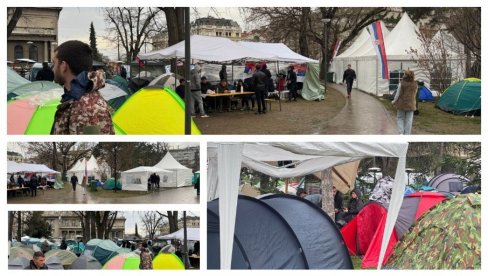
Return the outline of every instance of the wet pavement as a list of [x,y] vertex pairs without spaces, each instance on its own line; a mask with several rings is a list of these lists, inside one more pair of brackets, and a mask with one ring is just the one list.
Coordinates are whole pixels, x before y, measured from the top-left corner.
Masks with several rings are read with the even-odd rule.
[[[396,119],[391,116],[380,101],[383,100],[353,88],[351,99],[346,99],[346,103],[342,110],[332,119],[327,124],[322,131],[326,134],[354,134],[358,135],[365,134],[398,134],[396,124]],[[342,93],[344,97],[347,97],[346,85],[326,84],[330,87]]]
[[72,191],[71,185],[65,185],[65,188],[59,190],[51,189],[37,192],[37,196],[33,197],[29,196],[19,197],[8,197],[7,204],[199,204],[199,196],[196,195],[196,191],[192,186],[188,187],[170,188],[162,188],[158,190],[147,192],[119,191],[116,192],[98,189],[100,190],[96,192],[87,192],[84,196],[81,187],[77,188],[76,192]]

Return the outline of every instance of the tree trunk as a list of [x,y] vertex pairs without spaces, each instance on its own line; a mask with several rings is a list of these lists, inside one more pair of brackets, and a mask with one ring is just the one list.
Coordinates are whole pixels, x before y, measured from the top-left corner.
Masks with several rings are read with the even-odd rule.
[[322,201],[322,208],[329,216],[334,222],[335,220],[334,203],[333,188],[332,173],[332,169],[327,169],[321,172],[321,179]]
[[7,27],[7,38],[9,38],[15,28],[17,24],[17,23],[21,17],[22,16],[23,8],[12,8],[15,9],[12,16],[9,21]]
[[167,215],[169,223],[170,229],[170,233],[172,233],[178,230],[178,211],[167,211]]
[[17,211],[17,240],[20,241],[21,241],[22,231],[22,213],[21,211]]
[[94,211],[90,211],[89,217],[90,223],[90,229],[91,227],[90,235],[90,239],[97,238],[98,238],[97,235],[96,220],[95,213]]
[[52,163],[52,168],[53,170],[57,170],[57,149],[56,142],[53,142],[52,145],[53,146],[52,153],[52,160],[51,165]]
[[14,211],[9,211],[8,214],[8,240],[11,241],[13,237],[13,225],[14,219],[16,212]]
[[466,47],[464,47],[465,55],[466,53],[465,68],[465,76],[467,77],[471,77],[472,75],[471,69],[472,67],[471,62],[472,64],[471,55],[471,51]]
[[300,29],[298,41],[299,41],[299,50],[300,54],[308,57],[309,55],[309,50],[308,35],[307,37],[308,31],[308,19],[310,15],[310,12],[311,8],[309,7],[302,7],[301,10],[302,10],[300,20]]

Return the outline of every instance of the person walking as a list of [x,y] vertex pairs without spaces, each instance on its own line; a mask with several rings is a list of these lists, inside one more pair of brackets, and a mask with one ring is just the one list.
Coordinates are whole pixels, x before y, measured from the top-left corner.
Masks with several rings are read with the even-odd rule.
[[265,73],[261,71],[261,67],[260,65],[256,65],[256,71],[253,75],[253,86],[255,90],[258,108],[258,111],[254,114],[265,114],[266,112],[266,107],[265,96],[267,92],[266,91],[266,77]]
[[406,135],[412,134],[411,133],[414,112],[416,109],[416,96],[418,89],[418,85],[414,78],[414,72],[410,70],[406,70],[402,79],[399,85],[393,101],[392,102],[397,109],[397,123],[399,134]]
[[191,116],[195,116],[195,101],[197,102],[201,118],[202,117],[203,118],[210,117],[205,113],[201,92],[201,70],[199,65],[195,65],[193,70],[191,70],[191,80],[190,85],[191,91],[190,104],[190,108]]
[[228,81],[226,80],[228,80],[227,76],[226,65],[222,65],[221,70],[219,72],[219,77],[221,81],[224,80]]
[[353,83],[356,78],[356,74],[354,70],[351,68],[351,64],[348,64],[347,67],[348,68],[344,71],[342,83],[346,82],[347,97],[350,98],[351,98],[351,94],[352,88]]
[[86,176],[84,176],[81,184],[83,196],[86,196],[86,189],[88,180]]
[[293,101],[297,101],[298,94],[297,91],[297,76],[295,72],[294,71],[294,67],[295,66],[291,65],[288,67],[287,78],[286,76],[287,82],[287,87],[289,91],[288,96],[288,101],[291,102],[293,98]]
[[75,192],[76,190],[77,185],[78,183],[78,179],[76,175],[74,174],[73,174],[70,180],[70,181],[72,185],[72,191]]

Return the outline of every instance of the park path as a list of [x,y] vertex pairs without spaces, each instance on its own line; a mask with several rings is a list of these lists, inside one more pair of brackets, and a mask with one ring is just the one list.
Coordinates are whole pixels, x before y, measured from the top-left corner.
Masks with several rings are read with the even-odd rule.
[[115,194],[111,197],[97,196],[97,192],[87,192],[85,196],[82,193],[81,187],[77,188],[76,192],[71,192],[71,185],[66,184],[64,189],[58,190],[51,189],[44,191],[38,191],[36,197],[32,197],[28,196],[24,197],[9,197],[7,201],[10,204],[120,204],[199,204],[199,196],[196,195],[196,190],[192,187],[194,186],[174,188],[161,188],[161,190],[152,191],[141,195],[122,196],[125,191],[116,191],[122,195],[120,197]]
[[[330,120],[323,130],[327,134],[353,134],[357,135],[368,134],[398,134],[396,124],[396,119],[392,117],[380,101],[375,97],[353,88],[351,99],[347,99],[345,106],[334,118]],[[346,97],[347,96],[346,87],[345,85],[332,84],[327,83],[328,86],[338,91]]]

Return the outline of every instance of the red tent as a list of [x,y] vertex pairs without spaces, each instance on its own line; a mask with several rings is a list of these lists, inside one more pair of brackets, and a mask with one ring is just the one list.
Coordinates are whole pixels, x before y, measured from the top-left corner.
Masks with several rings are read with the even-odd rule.
[[[446,198],[446,195],[436,192],[415,192],[404,198],[400,211],[385,254],[383,265],[385,265],[392,253],[395,245],[403,236],[408,229],[427,211]],[[385,222],[386,222],[386,214],[382,218],[370,244],[364,256],[362,263],[362,268],[369,268],[377,266],[379,257]]]
[[341,229],[342,236],[349,251],[350,255],[364,255],[367,251],[372,240],[380,224],[387,213],[387,208],[376,202],[370,202],[364,206],[362,210],[347,224]]

